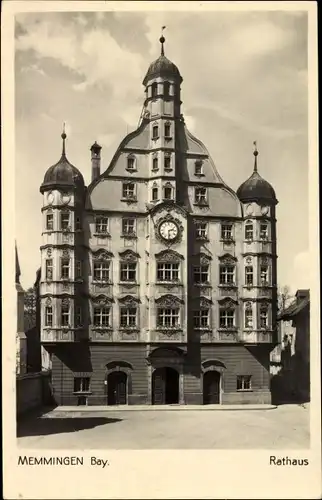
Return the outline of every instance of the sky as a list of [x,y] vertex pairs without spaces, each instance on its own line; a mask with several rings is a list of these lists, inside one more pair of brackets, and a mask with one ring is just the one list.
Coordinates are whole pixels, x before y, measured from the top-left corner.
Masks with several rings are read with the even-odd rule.
[[39,191],[46,170],[60,158],[62,123],[66,122],[68,159],[83,173],[87,185],[90,180],[91,166],[89,149],[95,140],[102,146],[102,172],[106,169],[117,147],[125,135],[137,127],[144,99],[143,79],[150,63],[160,55],[160,26],[165,26],[165,55],[177,65],[183,78],[182,90],[183,112],[187,126],[207,147],[222,178],[234,191],[253,171],[253,140],[257,141],[259,153],[258,166],[260,174],[273,185],[277,196],[278,286],[289,286],[292,292],[309,286],[308,187],[308,125],[307,13],[299,11],[220,12],[78,12],[23,13],[16,15],[15,36],[15,162],[16,235],[21,271],[21,282],[25,289],[33,285],[40,262],[42,196]]

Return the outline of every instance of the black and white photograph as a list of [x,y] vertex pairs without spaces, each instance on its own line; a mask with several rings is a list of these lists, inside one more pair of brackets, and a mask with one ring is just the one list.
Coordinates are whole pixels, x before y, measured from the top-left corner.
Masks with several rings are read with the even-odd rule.
[[[320,478],[309,484],[312,444],[320,435],[312,432],[312,409],[319,395],[319,293],[318,224],[318,185],[317,130],[316,77],[312,79],[312,45],[316,51],[316,38],[309,36],[316,23],[316,11],[310,12],[307,3],[275,2],[276,8],[260,6],[260,2],[239,2],[235,9],[223,2],[116,2],[112,8],[104,2],[63,2],[63,9],[51,2],[24,2],[29,8],[20,8],[13,16],[11,28],[13,37],[12,138],[13,156],[4,141],[12,180],[3,187],[13,193],[12,210],[4,213],[12,240],[9,253],[15,274],[5,276],[14,290],[14,330],[4,331],[11,339],[6,357],[12,359],[14,439],[17,456],[15,464],[26,475],[55,475],[59,467],[76,465],[82,478],[82,452],[91,466],[111,472],[113,461],[107,450],[183,452],[199,451],[199,462],[207,451],[217,452],[210,469],[215,469],[221,453],[264,452],[268,473],[303,475],[299,499],[319,494]],[[176,493],[146,493],[146,498],[193,498],[177,485]],[[143,498],[141,488],[124,497],[114,492],[112,498]],[[57,498],[57,492],[43,492],[34,498]],[[89,494],[78,485],[77,499]],[[249,486],[248,498],[259,494]],[[320,452],[315,452],[315,465],[320,462]],[[29,498],[21,484],[21,498]],[[93,492],[91,498],[105,498]]]

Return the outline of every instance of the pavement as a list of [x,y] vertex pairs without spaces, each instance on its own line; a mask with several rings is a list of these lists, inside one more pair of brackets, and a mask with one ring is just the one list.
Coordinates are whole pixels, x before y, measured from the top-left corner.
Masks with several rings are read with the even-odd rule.
[[59,406],[45,414],[44,417],[53,417],[61,413],[90,413],[94,412],[137,411],[152,411],[156,412],[163,411],[228,411],[228,410],[232,411],[243,410],[243,411],[277,409],[276,405],[263,404],[245,405],[220,405],[216,404],[212,405],[185,405],[174,404],[170,405],[119,405],[111,406],[86,406],[82,407],[74,406]]
[[235,406],[230,405],[213,409],[210,404],[207,410],[205,406],[192,407],[188,406],[152,407],[106,407],[59,407],[40,416],[30,416],[20,421],[17,428],[18,446],[25,449],[64,449],[87,450],[112,449],[116,450],[173,449],[263,449],[275,450],[290,449],[306,449],[310,446],[309,423],[309,405],[284,405],[273,407],[269,405]]

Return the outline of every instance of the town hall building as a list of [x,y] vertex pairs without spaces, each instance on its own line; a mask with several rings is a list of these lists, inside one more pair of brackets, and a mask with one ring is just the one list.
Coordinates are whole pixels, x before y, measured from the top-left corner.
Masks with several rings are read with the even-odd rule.
[[85,186],[82,173],[67,160],[65,130],[62,135],[62,154],[59,162],[47,169],[40,190],[43,196],[40,295],[42,347],[47,356],[47,364],[52,370],[52,382],[55,401],[60,405],[181,404],[237,404],[270,403],[270,352],[277,343],[276,238],[276,196],[273,188],[258,172],[258,152],[255,144],[254,167],[250,166],[250,176],[235,193],[222,179],[204,144],[187,130],[181,110],[181,85],[183,80],[177,66],[164,55],[165,38],[161,36],[161,56],[151,64],[144,78],[143,110],[139,126],[122,140],[109,165],[101,166],[101,146],[95,142],[91,148],[92,180],[89,186]]

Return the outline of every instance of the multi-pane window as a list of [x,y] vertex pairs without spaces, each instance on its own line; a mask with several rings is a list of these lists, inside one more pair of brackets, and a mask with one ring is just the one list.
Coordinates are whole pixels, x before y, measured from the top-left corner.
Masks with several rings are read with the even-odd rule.
[[157,187],[153,187],[152,190],[152,200],[154,201],[158,200],[158,189]]
[[263,240],[267,240],[268,238],[268,224],[263,222],[261,222],[260,225],[260,239]]
[[231,328],[235,326],[234,323],[235,323],[234,318],[235,320],[235,311],[232,309],[221,309],[220,312],[219,320],[219,324],[220,328]]
[[246,222],[245,227],[245,240],[252,240],[253,238],[253,223],[251,222]]
[[193,316],[194,328],[208,328],[209,326],[209,310],[207,309],[200,309],[202,310],[194,311]]
[[166,154],[164,157],[164,169],[166,170],[170,170],[171,168],[171,156]]
[[47,306],[45,309],[45,326],[52,326],[53,322],[53,310],[52,306]]
[[74,380],[74,392],[89,392],[90,390],[90,377],[75,377]]
[[159,130],[158,125],[154,125],[152,128],[152,135],[153,139],[157,139],[159,135]]
[[164,128],[164,134],[165,138],[169,138],[171,135],[171,127],[169,123],[165,123]]
[[231,240],[233,236],[232,233],[232,224],[222,224],[221,227],[221,239],[224,240]]
[[125,182],[127,183],[123,183],[122,190],[122,194],[123,198],[128,199],[134,198],[135,196],[135,184],[133,183]]
[[46,259],[46,272],[45,270],[46,279],[47,279],[51,280],[53,277],[53,259]]
[[120,312],[120,326],[121,328],[132,327],[136,327],[137,325],[137,308],[135,307],[121,307]]
[[195,162],[194,167],[194,171],[195,175],[202,175],[203,173],[203,165],[202,161],[198,160],[196,161]]
[[130,155],[127,159],[127,169],[130,170],[134,170],[135,168],[135,158],[131,156]]
[[109,307],[94,307],[93,314],[93,320],[94,326],[99,327],[111,327],[111,308]]
[[240,391],[247,390],[251,390],[251,375],[238,375],[237,378],[237,390]]
[[97,217],[95,221],[95,232],[100,234],[101,233],[107,233],[108,231],[108,218],[106,217]]
[[268,284],[269,282],[269,270],[267,265],[261,265],[260,268],[260,280],[261,284]]
[[65,258],[61,259],[61,278],[64,279],[69,279],[70,273],[70,259],[68,258]]
[[133,218],[123,218],[122,221],[122,234],[125,235],[135,235],[135,219]]
[[165,186],[164,189],[164,199],[171,199],[172,197],[172,187],[170,186]]
[[158,86],[156,82],[154,82],[151,87],[151,91],[152,97],[153,97],[157,96],[158,90]]
[[154,157],[152,161],[152,169],[154,170],[158,170],[158,158],[156,157]]
[[267,328],[268,326],[268,311],[266,307],[261,307],[260,310],[260,328]]
[[47,214],[46,215],[46,229],[50,231],[50,230],[54,230],[53,229],[54,218],[53,213],[49,213]]
[[75,312],[75,326],[78,327],[82,325],[82,308],[79,306],[77,306]]
[[195,224],[196,238],[201,239],[206,239],[207,237],[207,223],[205,222],[196,222]]
[[93,271],[93,275],[94,281],[109,281],[110,277],[110,262],[108,261],[101,261],[103,262],[97,261],[99,262],[94,262]]
[[247,286],[252,285],[253,285],[253,266],[246,266],[245,269],[245,283]]
[[164,82],[163,86],[164,94],[165,97],[168,97],[170,92],[170,83],[168,82]]
[[62,212],[61,215],[61,229],[63,230],[67,230],[69,228],[70,222],[70,216],[69,212]]
[[179,263],[163,263],[159,262],[158,264],[157,262],[157,281],[169,281],[178,280],[179,278]]
[[233,285],[235,281],[235,266],[231,265],[221,265],[220,268],[220,284],[223,285]]
[[70,322],[69,320],[70,312],[69,305],[67,304],[62,304],[61,309],[61,326],[66,327],[68,327]]
[[196,187],[195,190],[195,203],[198,204],[206,204],[207,202],[207,191],[206,187]]
[[194,283],[197,284],[204,283],[208,283],[209,281],[209,264],[199,266],[195,266],[193,270],[193,275]]
[[82,262],[80,261],[76,261],[75,266],[75,276],[76,278],[80,278],[82,275]]
[[245,314],[244,318],[245,318],[244,322],[245,328],[252,328],[253,326],[253,314],[252,309],[251,307],[247,307],[245,310]]
[[157,315],[157,326],[160,327],[178,327],[180,324],[180,312],[179,308],[158,308]]
[[137,264],[135,263],[131,263],[123,262],[121,263],[120,272],[120,280],[121,282],[126,281],[136,281],[136,270]]

